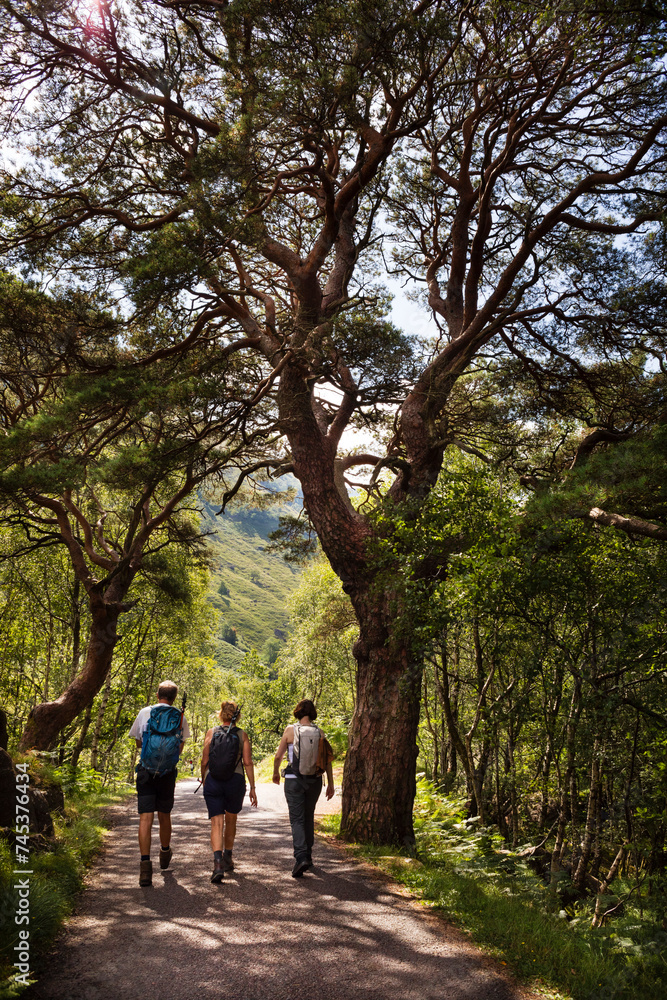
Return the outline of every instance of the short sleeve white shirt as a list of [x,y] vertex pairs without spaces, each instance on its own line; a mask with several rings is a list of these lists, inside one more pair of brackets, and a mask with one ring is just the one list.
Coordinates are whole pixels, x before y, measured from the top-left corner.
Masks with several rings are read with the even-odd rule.
[[[153,707],[162,707],[166,708],[175,706],[169,706],[163,703],[158,703],[157,706],[147,706],[140,710],[129,732],[129,737],[141,740],[147,727],[151,711]],[[183,718],[182,737],[183,742],[190,737],[190,730],[186,718]]]

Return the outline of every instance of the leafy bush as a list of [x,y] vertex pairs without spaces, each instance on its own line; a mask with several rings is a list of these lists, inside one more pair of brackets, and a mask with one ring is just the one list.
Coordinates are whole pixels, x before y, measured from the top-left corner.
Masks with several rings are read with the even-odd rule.
[[90,767],[79,765],[73,768],[69,764],[53,770],[54,776],[62,786],[65,795],[87,795],[101,792],[103,784],[101,775],[97,771]]
[[[83,877],[86,867],[102,845],[105,825],[103,814],[104,807],[120,799],[120,795],[102,794],[100,776],[88,768],[70,768],[54,769],[39,763],[37,767],[42,777],[46,770],[50,777],[62,777],[66,800],[65,812],[62,817],[54,816],[56,837],[46,849],[31,849],[30,902],[30,931],[31,971],[39,972],[40,959],[49,947],[65,918],[71,913],[76,896],[83,886]],[[16,897],[13,849],[7,840],[0,838],[0,998],[19,997],[23,989],[14,982],[14,947],[18,941],[18,928],[15,922]]]
[[347,753],[348,746],[347,723],[339,719],[330,719],[326,716],[318,720],[318,724],[324,731],[331,745],[335,755],[334,763],[341,763],[344,759]]
[[238,640],[236,629],[225,623],[223,623],[220,634],[223,641],[224,641],[235,646],[237,644]]

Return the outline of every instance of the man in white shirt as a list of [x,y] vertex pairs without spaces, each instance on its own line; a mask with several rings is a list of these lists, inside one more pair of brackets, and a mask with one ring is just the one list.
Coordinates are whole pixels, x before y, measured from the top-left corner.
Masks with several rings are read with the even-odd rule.
[[143,754],[136,772],[137,801],[139,816],[139,843],[141,855],[139,885],[145,887],[152,885],[152,863],[150,858],[152,825],[157,810],[161,845],[159,856],[160,868],[166,870],[172,857],[171,842],[171,820],[170,816],[174,801],[174,792],[177,773],[175,764],[190,733],[187,721],[173,706],[178,690],[174,681],[166,680],[159,685],[157,694],[158,704],[141,709],[128,734],[135,739],[138,747],[144,749],[144,736],[149,728],[149,721],[155,709],[159,713],[168,711],[171,728],[175,734],[157,738],[158,743],[162,742],[169,749],[170,742],[174,760],[173,766],[169,770],[151,771],[145,765]]

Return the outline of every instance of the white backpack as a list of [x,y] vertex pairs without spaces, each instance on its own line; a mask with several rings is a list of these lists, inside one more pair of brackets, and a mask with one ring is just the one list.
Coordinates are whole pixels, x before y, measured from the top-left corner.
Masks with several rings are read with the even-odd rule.
[[293,757],[291,768],[296,775],[305,776],[315,776],[321,731],[315,724],[305,725],[295,722],[293,726],[294,735],[293,750]]

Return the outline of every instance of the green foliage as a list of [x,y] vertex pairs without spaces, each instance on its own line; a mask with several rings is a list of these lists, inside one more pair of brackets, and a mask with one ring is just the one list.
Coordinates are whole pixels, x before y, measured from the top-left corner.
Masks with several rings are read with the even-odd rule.
[[[662,525],[667,523],[667,495],[662,471],[667,457],[667,426],[660,424],[644,429],[631,439],[594,452],[582,465],[571,470],[551,490],[539,492],[528,505],[528,514],[537,521],[550,517],[584,515],[594,507],[628,516],[633,516]],[[660,399],[664,399],[664,387],[661,386]]]
[[254,650],[247,654],[242,663],[222,675],[229,694],[243,706],[242,725],[250,735],[255,756],[258,760],[274,751],[285,726],[292,722],[292,711],[298,701],[305,697],[312,699],[318,707],[318,723],[325,731],[339,760],[347,753],[347,729],[353,708],[355,674],[351,646],[358,631],[349,600],[343,592],[339,581],[326,562],[319,561],[305,571],[301,582],[289,601],[290,633],[286,643],[271,647],[277,658],[265,655],[263,663]]
[[269,534],[271,544],[267,550],[281,553],[286,562],[298,565],[304,565],[314,556],[318,549],[317,537],[309,521],[302,515],[298,517],[291,515],[280,515],[278,527]]
[[[667,935],[662,928],[661,900],[644,900],[641,906],[631,900],[622,918],[609,927],[591,929],[591,905],[583,905],[574,916],[563,910],[552,912],[549,889],[527,864],[520,851],[507,851],[494,831],[466,821],[463,802],[439,795],[433,784],[421,778],[415,806],[417,857],[405,857],[385,847],[356,847],[357,852],[386,871],[450,921],[460,927],[535,990],[549,997],[577,1000],[601,1000],[608,997],[633,1000],[638,996],[660,1000],[666,987]],[[335,833],[335,818],[327,827]]]
[[252,744],[254,759],[260,760],[275,751],[285,726],[290,721],[291,711],[300,697],[293,679],[261,662],[256,652],[252,650],[234,671],[227,671],[222,674],[225,696],[237,701],[242,709],[239,725],[247,732]]
[[[63,770],[66,803],[64,816],[55,818],[56,833],[54,841],[44,849],[32,851],[30,883],[30,928],[31,970],[37,973],[41,971],[46,953],[67,916],[71,913],[77,896],[83,887],[83,878],[86,868],[102,845],[107,822],[103,814],[110,804],[121,800],[123,794],[101,793],[98,779],[87,767],[77,771]],[[18,940],[18,928],[14,920],[16,901],[13,852],[7,840],[0,838],[0,970],[0,996],[9,998],[22,992],[13,985],[13,949]]]
[[196,600],[197,588],[197,578],[191,554],[182,549],[170,551],[164,549],[146,557],[143,562],[142,571],[150,581],[152,586],[174,604],[180,604],[186,607],[191,606]]
[[[163,549],[148,561],[145,574],[135,584],[136,605],[124,614],[122,631],[109,679],[90,707],[62,735],[54,754],[63,783],[104,780],[105,785],[121,783],[134,767],[135,743],[127,739],[127,731],[140,708],[154,701],[159,680],[170,676],[188,695],[188,715],[195,742],[202,739],[212,707],[218,702],[220,677],[212,661],[215,615],[206,598],[208,583],[206,570],[184,550]],[[7,714],[10,746],[16,746],[32,704],[60,695],[83,657],[89,632],[83,597],[60,546],[41,549],[0,565],[0,696]],[[0,535],[7,544],[12,544],[5,533]],[[71,777],[73,755],[76,759]]]
[[358,626],[349,598],[344,593],[340,581],[326,561],[320,559],[304,570],[302,581],[289,601],[290,621],[290,635],[277,664],[281,676],[289,678],[299,698],[307,697],[314,701],[324,720],[331,724],[341,720],[348,724],[354,707],[355,669],[352,646],[358,635]]
[[401,395],[406,381],[411,382],[418,376],[420,346],[416,337],[408,336],[383,317],[389,306],[389,300],[386,294],[362,309],[358,308],[340,314],[332,326],[330,337],[333,351],[345,358],[354,375],[359,388],[373,403],[390,402]]
[[318,715],[318,723],[325,732],[334,753],[334,767],[341,765],[348,752],[348,727],[344,720],[336,719],[332,712],[325,710],[321,719]]
[[[496,471],[472,459],[449,461],[433,494],[415,510],[379,506],[375,515],[382,534],[376,556],[388,566],[381,583],[395,602],[399,624],[425,661],[422,717],[419,733],[421,766],[438,785],[466,796],[467,813],[493,823],[513,847],[522,839],[545,840],[549,852],[557,847],[563,887],[579,868],[582,838],[590,837],[576,896],[595,889],[589,877],[603,879],[620,846],[629,840],[625,871],[630,892],[639,892],[644,878],[658,886],[663,868],[667,787],[662,761],[667,710],[664,681],[667,671],[666,646],[667,551],[661,546],[571,520],[526,514],[521,493],[509,491]],[[562,818],[564,840],[556,845],[555,829]]]
[[176,296],[192,284],[210,277],[210,270],[206,264],[206,256],[199,225],[195,220],[181,220],[147,235],[142,242],[142,253],[128,256],[119,270],[138,304],[153,304],[171,296]]
[[235,629],[223,622],[220,633],[220,636],[223,641],[235,646],[237,645],[238,637]]
[[53,773],[55,779],[61,786],[65,795],[71,797],[85,798],[89,795],[93,797],[101,793],[103,786],[102,779],[99,773],[92,768],[81,765],[73,766],[69,764],[54,769]]
[[262,659],[268,666],[272,666],[278,658],[284,645],[280,640],[273,638],[275,639],[268,639],[262,649],[261,655]]

